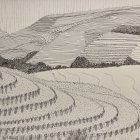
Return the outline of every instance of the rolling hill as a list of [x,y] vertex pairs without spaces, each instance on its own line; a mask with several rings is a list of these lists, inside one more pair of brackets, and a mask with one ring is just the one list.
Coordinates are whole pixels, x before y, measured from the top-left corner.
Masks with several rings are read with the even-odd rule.
[[[137,57],[139,48],[139,35],[113,32],[113,30],[122,25],[139,26],[140,20],[139,14],[140,12],[140,8],[128,7],[125,8],[102,10],[85,12],[60,15],[55,15],[42,17],[42,18],[28,27],[17,32],[9,35],[6,40],[0,40],[1,43],[0,48],[1,52],[0,53],[1,56],[7,59],[12,59],[25,57],[29,53],[33,51],[38,51],[38,53],[27,62],[34,64],[42,62],[48,65],[53,66],[59,65],[70,66],[73,61],[79,56],[84,57],[90,61],[90,63],[112,63],[110,62],[123,63],[128,56],[139,61]],[[137,55],[134,55],[136,51]]]
[[16,70],[12,70],[5,68],[0,68],[1,73],[0,88],[1,99],[0,106],[0,114],[1,118],[0,123],[1,140],[9,140],[13,139],[22,140],[69,140],[106,140],[104,139],[113,140],[122,140],[126,139],[135,140],[139,140],[140,136],[140,108],[139,83],[140,79],[138,75],[140,66],[128,67],[125,66],[120,68],[94,69],[72,69],[51,71],[38,73],[34,75],[29,75]]

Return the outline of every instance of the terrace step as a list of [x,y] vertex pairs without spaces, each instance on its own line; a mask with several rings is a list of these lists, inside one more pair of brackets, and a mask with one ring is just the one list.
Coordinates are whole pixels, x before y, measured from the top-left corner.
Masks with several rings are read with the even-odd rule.
[[7,94],[7,93],[15,88],[18,82],[16,77],[8,73],[4,72],[2,72],[2,79],[0,81],[0,93],[1,97],[3,94]]
[[15,106],[17,104],[21,104],[37,97],[38,96],[38,92],[40,89],[38,86],[31,81],[28,80],[24,78],[20,78],[17,76],[15,76],[18,82],[16,85],[16,87],[12,90],[8,91],[7,94],[2,94],[0,100],[0,108],[4,107],[4,109],[6,105],[7,108],[10,107],[12,106],[10,105]]
[[[1,116],[1,119],[4,120],[0,122],[1,125],[11,125],[25,123],[34,122],[34,121],[36,122],[47,119],[48,120],[53,119],[51,118],[56,118],[57,116],[61,116],[69,113],[74,109],[75,105],[75,100],[69,95],[61,91],[55,91],[57,94],[57,98],[56,103],[54,102],[55,104],[52,103],[52,100],[48,107],[47,108],[43,107],[43,108],[36,111],[36,110],[31,111],[29,110],[24,112],[22,116],[21,113],[14,114],[10,116]],[[49,93],[51,91],[52,91],[51,93],[53,96],[54,99],[56,96],[54,97],[54,93],[54,91],[50,89],[46,87],[45,89],[44,87],[44,91],[42,95],[45,95],[46,93],[46,89],[48,89],[47,92]],[[41,96],[40,98],[40,102],[41,101],[45,99],[44,97],[46,96]],[[19,119],[14,119],[17,118]]]
[[[140,120],[138,112],[136,107],[130,103],[130,102],[119,97],[111,96],[110,95],[96,94],[94,92],[94,98],[96,98],[106,102],[114,104],[116,106],[117,106],[119,112],[118,116],[118,120],[115,124],[110,126],[107,128],[97,131],[90,135],[94,138],[92,139],[100,139],[109,138],[113,137],[114,138],[120,135],[133,132],[134,131],[140,127]],[[86,93],[87,96],[90,96],[90,94],[93,98],[93,94],[89,93],[89,94]],[[128,118],[129,115],[129,120]]]
[[[17,106],[18,105],[12,105],[12,107],[3,106],[0,110],[1,114],[1,116],[11,116],[11,115],[15,116],[16,114],[23,113],[30,113],[30,111],[34,111],[45,108],[45,109],[49,106],[55,103],[57,99],[57,96],[53,91],[46,88],[45,90],[41,89],[42,90],[38,90],[36,91],[38,96],[36,97],[38,98],[33,98],[31,99],[32,96],[27,96],[25,97],[28,98],[30,97],[30,99],[29,99],[25,102]],[[30,93],[32,93],[31,91]]]
[[[14,133],[18,133],[18,135],[23,135],[23,133],[25,133],[24,135],[30,135],[34,134],[35,131],[38,135],[40,132],[43,138],[43,135],[46,135],[46,131],[47,129],[47,134],[50,135],[52,131],[54,136],[58,135],[56,134],[59,133],[61,134],[64,133],[64,132],[68,134],[67,132],[75,130],[82,130],[86,128],[88,129],[86,130],[92,131],[99,128],[102,122],[103,124],[103,121],[105,125],[109,121],[113,121],[112,125],[115,123],[117,116],[116,114],[118,114],[116,108],[110,104],[108,104],[104,102],[97,103],[97,100],[90,100],[90,99],[78,96],[74,96],[75,98],[76,103],[77,107],[76,108],[70,115],[59,117],[56,118],[51,120],[51,123],[48,125],[46,121],[41,121],[37,123],[32,123],[32,125],[28,124],[28,125],[25,124],[21,126],[15,126]],[[10,130],[6,132],[9,136],[12,131],[10,131],[14,128],[3,128],[3,134],[5,135],[6,130]],[[112,112],[112,114],[109,115],[110,110],[115,113],[114,114],[114,116]],[[82,111],[83,107],[84,105],[85,112]],[[90,119],[91,118],[93,118],[90,116],[93,116],[94,120]],[[91,110],[91,107],[93,109],[93,113]],[[83,116],[84,116],[84,118],[80,117]],[[87,118],[89,118],[87,121],[86,122]],[[56,127],[56,123],[57,121],[57,125]],[[34,128],[33,130],[30,128]],[[26,134],[27,132],[28,130],[28,134]],[[104,107],[105,111],[103,109]],[[103,126],[106,127],[108,127],[107,126]],[[72,121],[75,120],[77,121]],[[57,126],[57,130],[56,128]],[[5,129],[5,133],[4,131]]]

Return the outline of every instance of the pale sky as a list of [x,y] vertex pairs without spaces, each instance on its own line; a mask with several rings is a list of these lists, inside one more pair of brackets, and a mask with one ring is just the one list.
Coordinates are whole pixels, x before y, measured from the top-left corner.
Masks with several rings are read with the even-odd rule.
[[91,10],[107,8],[120,7],[127,6],[131,6],[140,5],[140,0],[0,0],[0,27],[1,29],[10,33],[17,31],[30,25],[42,17],[47,15],[54,14],[69,13],[74,12]]

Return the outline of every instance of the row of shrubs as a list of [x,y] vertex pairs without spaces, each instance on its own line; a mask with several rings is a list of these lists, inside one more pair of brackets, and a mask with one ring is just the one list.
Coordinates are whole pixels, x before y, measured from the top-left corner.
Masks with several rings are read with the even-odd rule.
[[[95,116],[81,119],[79,119],[71,121],[67,122],[69,121],[63,122],[58,122],[50,124],[51,123],[47,124],[46,124],[35,126],[36,125],[21,127],[6,128],[2,129],[2,128],[0,129],[2,134],[3,131],[4,135],[8,134],[9,131],[12,135],[15,133],[20,133],[20,131],[23,135],[23,133],[36,130],[37,131],[51,128],[55,127],[59,127],[71,125],[75,125],[83,123],[94,122],[92,121],[97,121],[97,120],[102,118],[105,112],[104,108],[101,113],[96,115]],[[116,115],[109,121],[107,121],[103,123],[96,124],[92,127],[89,128],[91,129],[87,129],[91,131],[93,130],[96,131],[99,129],[102,129],[104,126],[109,127],[109,125],[115,122],[116,120],[117,122],[118,113],[118,109],[116,109],[117,111]]]
[[[4,109],[0,109],[0,116],[3,116],[1,115],[5,116],[9,115],[9,116],[13,114],[22,113],[27,110],[30,110],[31,111],[40,109],[45,108],[49,105],[51,105],[49,106],[53,105],[55,102],[56,104],[57,96],[58,95],[54,94],[54,97],[48,100],[40,102],[29,104],[19,106],[15,107],[12,107]],[[27,98],[28,97],[32,97],[29,95],[31,95],[30,93],[38,95],[40,94],[40,89],[38,89],[34,92],[29,92],[29,93],[24,95],[24,97],[27,97],[25,98],[24,99],[26,102]]]
[[140,128],[140,122],[139,117],[137,120],[133,125],[119,129],[113,130],[109,132],[98,133],[95,135],[96,134],[91,134],[90,138],[91,136],[91,138],[94,137],[95,139],[95,136],[98,140],[103,139],[107,139],[113,137],[111,136],[115,136],[125,134],[130,133]]
[[[13,140],[11,139],[18,140],[24,139],[29,140],[47,140],[56,138],[59,139],[66,137],[67,137],[67,140],[80,140],[79,138],[83,138],[82,140],[86,140],[86,139],[88,136],[90,134],[90,138],[91,140],[94,136],[94,139],[100,140],[101,139],[106,139],[110,138],[114,136],[116,137],[116,136],[125,134],[130,133],[138,129],[139,129],[140,125],[139,117],[136,122],[136,123],[133,124],[133,125],[126,127],[114,130],[105,132],[91,134],[89,133],[93,132],[92,131],[92,127],[90,126],[91,127],[86,127],[82,129],[79,128],[79,129],[67,131],[63,131],[54,133],[52,132],[53,133],[43,134],[36,134],[20,135],[22,134],[15,136],[16,135],[7,136],[8,130],[6,131],[4,136],[0,136],[3,138],[7,140]],[[3,130],[0,130],[0,135],[2,131]],[[28,130],[26,130],[27,132],[28,134]],[[109,127],[108,125],[107,127]],[[102,130],[102,127],[101,128]]]
[[104,108],[103,111],[99,114],[96,115],[92,117],[88,117],[80,119],[81,118],[74,120],[62,122],[51,123],[39,125],[33,125],[29,126],[21,127],[20,126],[15,128],[16,127],[12,128],[6,128],[2,129],[2,128],[0,129],[2,134],[3,131],[4,135],[8,135],[8,132],[12,134],[13,135],[15,133],[23,133],[21,134],[32,131],[36,131],[43,130],[56,127],[61,127],[65,126],[63,127],[74,125],[85,123],[89,123],[88,122],[92,123],[93,121],[97,121],[97,120],[102,118],[104,113],[105,113],[105,112]]
[[57,110],[56,110],[53,112],[45,114],[40,116],[28,118],[26,119],[22,119],[18,120],[18,119],[10,121],[5,120],[7,121],[0,121],[0,125],[9,125],[16,124],[27,123],[32,122],[39,121],[43,120],[48,119],[50,120],[51,118],[61,116],[65,114],[67,114],[71,112],[72,112],[72,111],[75,107],[76,106],[74,102],[73,102],[71,106],[70,104],[70,106],[63,109]]
[[27,102],[25,101],[32,99],[30,98],[35,98],[38,94],[39,96],[40,91],[39,93],[40,89],[39,86],[36,90],[23,94],[18,95],[14,96],[8,96],[5,98],[0,98],[0,102],[3,106],[11,104],[11,105],[21,103],[24,101]]
[[14,76],[13,75],[14,80],[11,82],[7,84],[3,85],[0,86],[0,90],[2,94],[6,93],[7,95],[7,90],[10,89],[11,90],[16,87],[17,82],[18,82],[16,77]]
[[[101,139],[106,139],[110,138],[114,136],[116,137],[117,135],[121,135],[125,134],[130,133],[138,129],[139,129],[140,125],[140,122],[138,118],[137,122],[132,125],[128,127],[125,127],[123,128],[110,131],[99,133],[90,134],[90,136],[88,136],[90,132],[92,131],[91,128],[93,127],[86,127],[82,129],[73,130],[67,131],[57,132],[55,133],[51,132],[53,133],[43,134],[36,134],[20,135],[22,134],[15,136],[16,135],[7,136],[6,133],[3,137],[1,136],[3,139],[10,140],[14,139],[15,140],[19,140],[23,139],[30,140],[47,140],[56,138],[59,139],[66,137],[67,137],[67,140],[80,140],[79,138],[83,137],[82,138],[82,140],[86,140],[87,137],[89,137],[89,139],[92,139],[94,136],[94,139],[100,140]],[[27,132],[28,134],[28,129]],[[0,131],[1,133],[1,129]]]

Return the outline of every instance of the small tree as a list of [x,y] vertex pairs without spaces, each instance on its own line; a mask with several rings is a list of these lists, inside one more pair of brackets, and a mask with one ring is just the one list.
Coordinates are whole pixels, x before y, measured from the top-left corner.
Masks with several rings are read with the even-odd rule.
[[73,68],[88,68],[90,64],[89,60],[88,60],[84,57],[77,57],[71,65],[70,67]]

